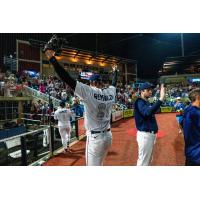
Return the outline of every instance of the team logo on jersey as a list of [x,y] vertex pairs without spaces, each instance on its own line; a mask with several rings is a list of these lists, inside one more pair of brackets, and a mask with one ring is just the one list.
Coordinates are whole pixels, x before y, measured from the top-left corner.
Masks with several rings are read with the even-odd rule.
[[103,95],[94,93],[94,98],[98,100],[105,101],[110,101],[114,99],[113,95]]
[[100,119],[104,118],[106,109],[106,104],[102,103],[101,102],[98,106],[98,109],[97,118]]

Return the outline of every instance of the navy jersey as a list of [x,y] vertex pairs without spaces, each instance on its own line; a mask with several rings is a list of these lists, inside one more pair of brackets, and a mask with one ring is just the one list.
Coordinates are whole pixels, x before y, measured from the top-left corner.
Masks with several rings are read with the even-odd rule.
[[144,100],[145,99],[139,98],[138,98],[135,103],[135,108],[134,115],[137,129],[140,131],[150,132],[152,131],[157,132],[158,130],[158,128],[155,116],[156,111],[157,111],[162,103],[162,101],[158,100],[155,104],[151,105],[149,102]]
[[185,155],[188,160],[194,162],[198,164],[200,164],[200,108],[199,108],[195,106],[190,106],[185,109],[183,117],[183,128],[184,132],[185,148]]

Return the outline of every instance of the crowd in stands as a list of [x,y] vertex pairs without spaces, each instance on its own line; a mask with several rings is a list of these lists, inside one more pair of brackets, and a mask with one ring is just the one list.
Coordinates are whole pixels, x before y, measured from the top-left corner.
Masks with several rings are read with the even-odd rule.
[[4,73],[0,71],[0,96],[11,97],[15,96],[19,96],[23,95],[21,93],[22,88],[20,84],[18,82],[18,77],[16,73],[16,75],[9,72],[9,71],[5,73]]
[[130,86],[132,85],[124,85],[124,87],[121,83],[117,85],[117,92],[116,99],[116,103],[124,105],[126,108],[131,109],[134,107],[134,103],[139,93],[138,94],[138,89],[135,89]]
[[[184,110],[185,107],[189,105],[189,100],[188,95],[190,91],[198,87],[200,87],[200,83],[196,83],[186,84],[188,85],[181,83],[177,84],[170,84],[166,85],[166,98],[162,106],[168,106],[173,108],[173,111],[177,111]],[[122,84],[118,84],[117,89],[117,93],[116,102],[119,104],[123,105],[127,108],[129,109],[134,108],[134,104],[135,100],[139,97],[140,93],[140,92],[139,88],[131,87],[133,86],[127,85],[123,86]],[[159,89],[160,85],[157,85],[153,90],[153,96],[148,100],[152,103],[156,102],[159,98],[160,91]]]
[[28,78],[23,75],[24,83],[25,85],[41,92],[42,93],[49,95],[60,100],[67,101],[69,101],[68,102],[72,100],[73,93],[71,89],[65,83],[60,80],[55,76],[44,77],[46,76],[38,77]]
[[[69,86],[55,76],[47,76],[49,77],[39,75],[32,77],[28,74],[24,72],[20,75],[19,74],[3,73],[0,72],[0,96],[4,96],[9,97],[23,95],[19,92],[22,90],[23,85],[30,87],[44,94],[49,95],[59,100],[66,102],[71,109],[76,113],[76,116],[82,117],[84,110],[82,101],[78,97],[74,96],[73,92]],[[180,110],[180,103],[182,108],[188,104],[188,93],[193,89],[200,86],[197,82],[196,83],[186,85],[182,84],[170,84],[166,86],[166,100],[162,106],[169,106],[174,108],[174,110]],[[139,95],[139,88],[136,88],[130,85],[124,85],[118,82],[117,89],[116,103],[123,106],[122,108],[126,108],[130,109],[134,108],[134,103]],[[53,106],[48,103],[38,100],[40,101],[33,101],[33,105],[29,105],[29,110],[26,112],[39,113],[49,113],[51,109],[53,112]],[[150,100],[153,104],[159,97],[159,85],[157,85],[153,91],[153,95]],[[178,100],[180,102],[177,104]],[[114,108],[115,110],[118,108]]]
[[[198,87],[200,87],[200,84],[198,83],[187,84],[187,85],[180,83],[182,84],[170,84],[166,85],[166,98],[164,104],[163,102],[163,106],[167,106],[174,107],[175,109],[175,110],[180,110],[176,108],[175,107],[176,107],[177,101],[179,101],[183,103],[185,105],[187,105],[189,100],[188,95],[190,91]],[[154,102],[158,100],[159,99],[159,95],[160,91],[159,90],[159,86],[158,86],[154,89],[152,98],[149,100],[152,102]]]

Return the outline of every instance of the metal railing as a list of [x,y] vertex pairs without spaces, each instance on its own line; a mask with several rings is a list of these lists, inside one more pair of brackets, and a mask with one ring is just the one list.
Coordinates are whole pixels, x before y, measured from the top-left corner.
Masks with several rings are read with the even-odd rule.
[[[41,126],[36,130],[34,130],[23,133],[13,136],[2,139],[0,141],[1,144],[4,143],[7,151],[7,158],[8,156],[10,160],[12,160],[12,163],[10,162],[5,163],[4,165],[20,165],[25,166],[34,161],[38,159],[38,136],[42,134],[44,130],[48,130],[51,128],[48,126]],[[48,154],[49,152],[48,148],[44,149],[43,148],[43,153],[44,153]],[[28,158],[28,154],[30,151],[32,152],[31,157]],[[27,150],[27,146],[30,149],[32,150]],[[16,155],[12,159],[12,155]],[[30,140],[30,136],[32,136],[31,139],[33,140]],[[12,151],[12,152],[9,151],[13,150]]]
[[[60,135],[59,133],[58,126],[53,123],[49,123],[46,125],[41,125],[41,120],[35,120],[26,118],[22,118],[25,124],[30,130],[25,132],[14,136],[6,136],[12,134],[7,134],[4,138],[0,139],[0,165],[11,166],[15,166],[20,165],[24,166],[31,165],[41,165],[40,162],[46,160],[55,155],[55,153],[59,151],[63,148]],[[82,134],[80,138],[78,124],[81,119],[77,118],[76,120],[71,122],[71,127],[72,127],[70,143],[77,141],[82,138]],[[12,155],[17,155],[19,156],[16,158],[12,157]],[[14,131],[11,129],[7,129],[9,130]]]
[[40,92],[41,91],[39,91],[27,86],[24,86],[24,91],[25,91],[24,95],[31,96],[37,99],[40,99],[48,103],[49,103],[49,98],[51,99],[54,107],[58,107],[60,102],[61,101],[56,98]]

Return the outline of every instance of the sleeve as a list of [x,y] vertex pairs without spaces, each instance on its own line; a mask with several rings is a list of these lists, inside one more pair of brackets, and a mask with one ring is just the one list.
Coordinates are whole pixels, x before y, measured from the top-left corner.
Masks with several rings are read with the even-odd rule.
[[194,125],[195,123],[195,125],[199,131],[200,129],[200,117],[197,111],[193,111],[191,115],[191,122],[192,120]]
[[181,109],[182,108],[184,110],[186,106],[182,103]]
[[116,102],[116,88],[115,87],[111,85],[110,87],[109,85],[109,90],[110,88],[115,99]]
[[72,119],[72,121],[74,121],[76,116],[76,114],[72,111],[70,109],[70,116]]
[[78,96],[80,98],[84,100],[84,101],[87,100],[87,99],[89,95],[91,90],[92,90],[90,86],[89,88],[89,86],[78,81],[77,81],[74,94]]
[[182,129],[183,127],[184,122],[185,118],[184,120],[184,115],[180,118],[179,123],[181,127]]
[[183,129],[184,131],[183,132],[185,140],[186,141],[188,141],[189,134],[191,131],[192,122],[192,118],[190,113],[187,113],[184,118],[183,125]]
[[143,100],[138,100],[136,103],[136,109],[138,109],[138,110],[143,117],[147,117],[147,118],[151,116],[156,113],[157,109],[158,110],[162,103],[163,102],[159,100],[152,106],[147,105]]
[[76,80],[73,79],[69,74],[57,61],[55,57],[52,57],[50,60],[51,64],[53,65],[56,72],[61,79],[66,83],[74,90],[75,90],[76,84]]
[[58,119],[57,116],[57,112],[55,112],[54,115],[54,119],[57,120]]

